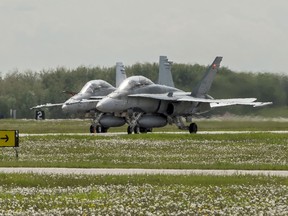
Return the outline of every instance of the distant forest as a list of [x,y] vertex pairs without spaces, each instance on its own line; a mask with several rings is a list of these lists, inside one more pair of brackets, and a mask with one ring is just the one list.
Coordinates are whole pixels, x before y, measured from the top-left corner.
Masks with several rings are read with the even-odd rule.
[[[52,70],[46,70],[39,72],[28,71],[20,73],[16,71],[0,77],[0,117],[10,118],[10,110],[16,110],[17,114],[17,118],[35,118],[35,113],[29,108],[39,104],[63,102],[69,98],[69,95],[62,93],[65,90],[79,92],[85,83],[94,79],[102,79],[115,86],[115,67],[104,68],[96,67],[91,68],[82,66],[75,69],[59,68]],[[240,115],[260,115],[264,113],[268,113],[272,116],[288,117],[288,77],[277,74],[267,73],[258,73],[234,72],[225,67],[221,67],[214,81],[211,89],[209,95],[215,98],[230,98],[255,97],[260,101],[272,101],[273,105],[263,108],[256,108],[237,106],[223,108],[212,111],[210,115],[221,115],[228,112],[229,113]],[[191,91],[192,89],[201,78],[207,67],[202,65],[178,64],[174,63],[172,67],[172,73],[175,85],[178,88],[185,91]],[[156,82],[158,77],[158,63],[146,63],[142,64],[138,63],[131,66],[125,67],[127,76],[138,75],[142,75]],[[64,115],[60,108],[45,109],[47,118],[69,118],[74,116]]]

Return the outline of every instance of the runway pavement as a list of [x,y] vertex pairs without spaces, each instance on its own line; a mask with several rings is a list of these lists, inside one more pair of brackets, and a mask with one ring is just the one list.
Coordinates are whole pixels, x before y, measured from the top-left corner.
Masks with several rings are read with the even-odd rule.
[[284,170],[283,171],[269,170],[217,170],[189,169],[121,169],[93,168],[86,169],[84,168],[30,168],[24,167],[14,168],[2,167],[0,169],[0,173],[23,173],[46,174],[62,174],[66,175],[73,174],[84,175],[82,174],[89,175],[154,175],[158,174],[169,175],[213,175],[217,176],[222,175],[220,176],[243,175],[256,175],[273,176],[288,177],[288,171]]

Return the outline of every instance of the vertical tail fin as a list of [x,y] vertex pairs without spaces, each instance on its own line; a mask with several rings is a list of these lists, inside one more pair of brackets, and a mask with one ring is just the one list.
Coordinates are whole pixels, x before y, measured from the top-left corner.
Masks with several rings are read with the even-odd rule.
[[116,65],[116,88],[118,88],[118,87],[121,83],[122,81],[126,79],[126,74],[124,66],[122,62],[117,62]]
[[158,80],[158,84],[164,85],[172,87],[174,87],[174,84],[171,71],[172,63],[170,60],[169,62],[167,56],[160,56],[159,59],[159,71]]
[[201,80],[192,91],[191,96],[196,97],[204,97],[205,93],[206,95],[207,93],[211,87],[213,81],[218,70],[220,66],[220,62],[222,61],[222,57],[218,56],[217,56],[204,75]]

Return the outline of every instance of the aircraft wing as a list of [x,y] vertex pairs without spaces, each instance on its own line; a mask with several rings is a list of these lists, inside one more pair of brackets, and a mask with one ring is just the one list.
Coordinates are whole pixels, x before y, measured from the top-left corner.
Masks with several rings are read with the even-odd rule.
[[132,94],[127,96],[130,97],[134,97],[145,98],[149,98],[159,100],[176,101],[177,101],[181,98],[187,96],[191,94],[191,92],[169,92],[171,93],[159,94]]
[[106,96],[93,96],[91,97],[90,98],[90,99],[75,100],[70,102],[63,103],[59,103],[55,104],[49,103],[38,105],[30,108],[31,110],[36,109],[47,108],[63,106],[65,104],[71,104],[88,103],[93,103],[98,102]]
[[226,102],[222,103],[212,103],[209,105],[213,108],[220,107],[228,106],[237,105],[249,105],[255,107],[260,107],[270,105],[274,103],[270,102],[246,102],[242,101],[244,102],[232,102],[224,103]]
[[221,99],[213,99],[199,98],[191,96],[191,93],[185,92],[170,92],[172,93],[160,94],[139,94],[127,95],[130,97],[149,98],[159,100],[164,100],[174,102],[187,102],[210,103],[211,107],[219,107],[237,105],[248,105],[256,107],[264,106],[272,104],[272,102],[254,102],[258,99],[254,98],[241,98]]
[[182,98],[176,101],[188,101],[195,102],[210,103],[210,105],[212,108],[228,106],[237,105],[247,105],[255,107],[259,107],[263,106],[270,105],[273,103],[271,102],[256,102],[257,98],[239,98],[221,99],[207,99],[197,98],[189,96],[189,97]]
[[106,96],[92,96],[88,99],[85,99],[75,100],[67,102],[64,103],[67,104],[71,104],[69,105],[73,104],[86,103],[93,103],[98,102]]
[[53,107],[61,106],[65,103],[59,103],[55,104],[49,103],[45,103],[47,104],[38,105],[30,108],[31,110],[34,109],[48,108]]

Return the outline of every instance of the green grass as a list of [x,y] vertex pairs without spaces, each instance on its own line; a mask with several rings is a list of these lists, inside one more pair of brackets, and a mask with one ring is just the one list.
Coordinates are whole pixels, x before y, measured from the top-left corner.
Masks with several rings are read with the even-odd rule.
[[[221,118],[203,119],[193,119],[198,125],[198,131],[215,131],[219,130],[230,131],[253,131],[288,130],[288,119],[274,118],[246,117],[237,117],[225,118]],[[22,133],[31,133],[35,134],[40,133],[89,133],[89,128],[91,124],[91,120],[81,120],[77,119],[63,120],[46,120],[40,121],[28,119],[29,120],[7,119],[0,119],[0,130],[18,130]],[[162,128],[156,128],[152,130],[156,132],[163,131],[181,131],[174,125],[169,125]],[[125,132],[126,134],[127,125],[116,128],[110,128],[108,132]]]
[[57,135],[20,137],[19,159],[15,159],[14,150],[10,148],[3,149],[0,158],[1,161],[0,166],[16,167],[71,167],[94,168],[143,168],[186,169],[258,169],[281,170],[288,170],[288,165],[287,161],[288,155],[288,138],[286,134],[254,132],[246,134],[198,134],[194,135],[188,134],[161,134],[117,135],[110,136],[94,135]]
[[[228,176],[190,175],[102,175],[98,176],[90,175],[55,175],[25,174],[8,174],[0,173],[0,215],[137,215],[270,215],[287,215],[288,178],[282,177],[240,175]],[[163,134],[159,133],[132,135],[114,135],[110,136],[100,135],[64,135],[60,133],[86,133],[89,126],[89,121],[77,120],[45,121],[23,120],[0,120],[0,129],[18,129],[20,134],[29,133],[58,133],[56,135],[20,137],[19,159],[15,159],[15,154],[13,148],[3,148],[0,157],[0,166],[15,167],[75,167],[92,168],[96,167],[125,168],[133,168],[224,169],[267,169],[288,170],[288,139],[287,134],[263,132],[273,130],[287,130],[287,121],[277,120],[242,119],[216,120],[201,120],[197,121],[200,129],[209,131],[226,130],[254,131],[253,133],[221,134]],[[176,126],[168,126],[154,131],[177,131]],[[126,131],[126,126],[110,130],[112,131]]]
[[7,119],[0,119],[0,130],[19,130],[20,133],[31,133],[35,134],[44,133],[85,133],[89,132],[89,128],[91,123],[91,121],[87,120],[74,120],[76,119],[70,120],[46,120],[40,121],[28,119],[29,120]]
[[287,203],[288,185],[287,178],[262,176],[196,176],[192,175],[184,176],[158,175],[110,176],[46,175],[24,174],[0,174],[0,187],[1,191],[0,198],[1,204],[0,215],[36,215],[230,215],[234,214],[239,215],[286,215],[288,210]]
[[147,184],[160,186],[178,184],[178,185],[195,186],[211,186],[236,185],[279,184],[288,186],[288,179],[284,177],[272,177],[243,175],[225,176],[199,175],[176,175],[178,176],[170,175],[94,175],[54,175],[32,174],[16,174],[18,173],[8,174],[0,173],[0,185],[7,187],[44,187],[48,188],[53,187],[74,187],[79,186],[86,187],[90,185],[127,185],[125,184],[134,185],[140,185]]

